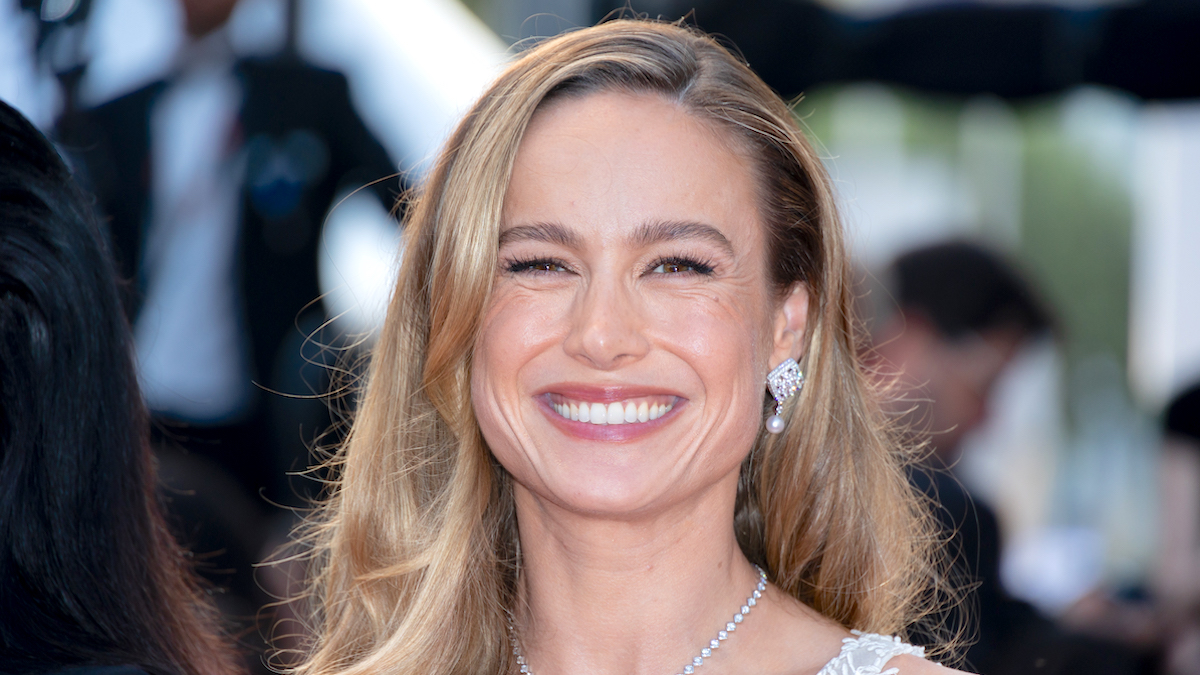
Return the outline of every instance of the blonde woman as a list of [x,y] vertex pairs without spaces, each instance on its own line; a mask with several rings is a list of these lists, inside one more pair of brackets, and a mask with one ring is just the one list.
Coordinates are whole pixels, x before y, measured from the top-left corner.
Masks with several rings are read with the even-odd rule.
[[915,675],[941,669],[898,639],[931,595],[927,529],[857,358],[846,255],[826,173],[783,102],[744,65],[709,37],[678,25],[621,20],[557,37],[523,53],[482,97],[455,132],[409,212],[402,269],[352,433],[335,461],[341,476],[316,526],[316,642],[298,674],[567,674],[879,673],[884,667]]

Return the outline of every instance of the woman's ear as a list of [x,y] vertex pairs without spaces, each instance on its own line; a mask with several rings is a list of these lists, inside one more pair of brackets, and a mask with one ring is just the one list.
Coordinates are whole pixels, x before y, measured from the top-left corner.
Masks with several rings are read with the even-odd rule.
[[803,355],[803,338],[806,332],[809,297],[807,285],[803,283],[796,283],[778,306],[776,310],[774,326],[774,346],[769,367],[774,367],[788,358],[792,358],[799,361]]

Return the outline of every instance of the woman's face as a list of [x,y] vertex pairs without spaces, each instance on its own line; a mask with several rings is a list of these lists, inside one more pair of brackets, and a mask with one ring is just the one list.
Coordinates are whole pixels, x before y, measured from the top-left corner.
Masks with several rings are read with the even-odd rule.
[[600,93],[557,101],[536,114],[520,146],[504,208],[494,289],[474,356],[472,394],[477,418],[490,449],[523,490],[560,507],[589,514],[634,514],[674,505],[719,485],[736,485],[737,472],[761,425],[765,372],[795,350],[795,335],[802,335],[807,296],[801,287],[781,302],[768,283],[764,233],[751,166],[729,137],[669,101],[653,95]]

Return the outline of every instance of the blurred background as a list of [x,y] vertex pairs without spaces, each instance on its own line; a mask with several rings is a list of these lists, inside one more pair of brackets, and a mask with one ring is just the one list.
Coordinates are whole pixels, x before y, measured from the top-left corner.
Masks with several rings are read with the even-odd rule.
[[[1183,396],[1200,378],[1200,1],[654,0],[625,5],[592,0],[75,0],[0,0],[0,95],[53,135],[112,223],[114,250],[130,283],[128,304],[173,512],[253,653],[264,651],[254,609],[287,584],[249,567],[280,543],[317,482],[287,474],[310,464],[309,449],[337,417],[311,395],[328,387],[333,351],[368,343],[383,314],[399,242],[395,197],[420,180],[455,121],[511,56],[530,41],[625,12],[688,21],[726,38],[793,107],[833,176],[861,276],[866,319],[875,331],[901,308],[891,275],[896,257],[940,241],[969,241],[1001,256],[1032,289],[1054,328],[1023,340],[984,392],[986,414],[964,424],[952,470],[970,495],[996,512],[1001,550],[996,563],[1005,594],[1066,631],[1118,649],[1112,672],[1200,672],[1200,445],[1195,398]],[[1079,662],[1031,653],[1008,672],[1084,672]]]

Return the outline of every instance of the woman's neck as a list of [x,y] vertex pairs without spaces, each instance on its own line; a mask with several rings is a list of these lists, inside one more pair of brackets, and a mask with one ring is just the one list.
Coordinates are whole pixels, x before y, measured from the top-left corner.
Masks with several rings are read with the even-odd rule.
[[[517,487],[517,506],[522,548],[521,599],[516,620],[523,654],[536,675],[551,675],[581,671],[635,675],[667,675],[680,672],[735,614],[755,588],[757,573],[738,548],[733,528],[734,481],[731,485],[718,484],[692,501],[638,517],[606,518],[568,512]],[[712,658],[712,663],[729,662],[738,649],[736,630]],[[754,620],[747,615],[745,626],[751,630]]]

